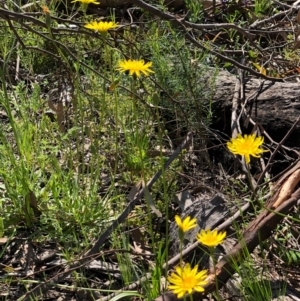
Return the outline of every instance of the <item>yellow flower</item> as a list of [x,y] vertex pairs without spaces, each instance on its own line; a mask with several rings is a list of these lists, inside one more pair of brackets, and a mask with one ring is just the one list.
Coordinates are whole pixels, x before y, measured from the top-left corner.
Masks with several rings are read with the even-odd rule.
[[187,293],[191,294],[193,290],[200,292],[204,292],[204,287],[208,282],[204,280],[208,277],[206,269],[198,273],[198,264],[191,270],[190,264],[186,264],[183,268],[179,266],[175,269],[176,271],[171,274],[168,278],[170,285],[167,287],[179,298],[183,297]]
[[95,4],[100,4],[100,2],[96,2],[95,0],[74,0],[70,3],[78,2],[82,2],[80,3],[87,5],[88,4],[92,4],[90,3]]
[[118,26],[118,24],[113,22],[100,22],[94,21],[89,23],[85,25],[84,26],[84,27],[89,29],[101,32],[106,32],[111,29],[117,28]]
[[175,217],[175,221],[181,231],[185,233],[191,229],[195,228],[197,226],[197,222],[196,218],[191,219],[190,215],[183,220],[177,215]]
[[264,138],[260,136],[256,138],[256,134],[242,136],[240,133],[237,137],[238,138],[232,138],[228,143],[227,141],[227,146],[230,151],[231,152],[236,155],[240,155],[245,157],[245,160],[247,164],[250,162],[250,155],[258,158],[260,157],[262,153],[268,151],[261,148],[260,147],[263,143],[264,142]]
[[203,230],[203,228],[197,236],[197,238],[198,242],[206,246],[210,247],[214,247],[222,243],[226,236],[226,232],[222,232],[218,233],[218,230],[215,230],[211,231],[210,229],[206,230]]
[[132,60],[128,59],[130,60],[124,60],[120,62],[119,61],[119,66],[117,69],[118,71],[123,72],[129,71],[130,76],[135,74],[137,77],[141,76],[141,72],[146,76],[148,76],[150,72],[151,73],[155,73],[149,68],[152,66],[152,62],[145,63],[144,60]]

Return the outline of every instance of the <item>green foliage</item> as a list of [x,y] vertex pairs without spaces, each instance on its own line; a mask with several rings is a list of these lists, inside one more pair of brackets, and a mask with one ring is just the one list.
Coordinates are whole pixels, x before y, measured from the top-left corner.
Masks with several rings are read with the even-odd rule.
[[254,3],[254,12],[256,16],[259,16],[267,14],[267,12],[272,6],[272,2],[274,1],[264,0],[255,0]]
[[[71,262],[89,249],[91,245],[123,211],[128,204],[128,192],[138,183],[144,183],[167,162],[166,150],[173,150],[173,142],[181,139],[188,130],[200,136],[202,143],[206,146],[207,128],[213,116],[211,101],[218,69],[207,65],[216,65],[218,61],[203,48],[211,49],[215,46],[209,40],[201,50],[188,42],[184,33],[169,22],[155,19],[143,11],[144,22],[122,26],[118,31],[109,33],[105,36],[83,28],[82,24],[95,19],[87,14],[86,7],[64,1],[48,1],[50,16],[40,12],[32,15],[40,22],[15,21],[11,25],[4,19],[0,32],[0,56],[4,60],[1,72],[0,106],[6,117],[0,124],[0,236],[12,236],[25,230],[31,233],[30,237],[36,244],[54,240],[57,244],[63,257]],[[124,252],[116,252],[115,259],[119,265],[123,284],[127,286],[149,272],[152,277],[141,285],[143,296],[150,300],[156,297],[161,291],[161,276],[167,276],[167,271],[163,267],[168,259],[168,230],[171,201],[179,186],[178,173],[184,169],[185,152],[172,163],[170,170],[163,169],[161,176],[147,196],[134,208],[131,216],[115,230],[107,243],[99,252],[120,248]],[[256,267],[249,259],[242,268],[236,267],[237,272],[242,276],[242,290],[247,300],[267,300],[271,295],[269,284],[256,277]],[[118,62],[128,58],[152,61],[155,73],[148,77],[136,78],[117,71]],[[136,228],[141,229],[146,250],[156,258],[132,255],[132,237],[130,231]],[[205,13],[200,1],[185,0],[186,8],[190,11],[187,20],[191,22],[203,22]],[[288,264],[300,263],[300,252],[291,248],[281,256]],[[156,209],[160,211],[164,220],[166,233],[156,232],[158,219],[150,205],[150,198],[154,200]],[[254,14],[260,15],[271,9],[269,1],[255,1]],[[227,22],[237,22],[244,19],[243,11],[235,10],[224,15]],[[74,272],[73,278],[77,284],[90,286],[89,277]],[[241,192],[248,193],[248,187],[239,180],[233,184],[239,193],[233,193],[235,200]],[[227,32],[230,41],[237,45],[241,42],[236,30],[231,29]],[[135,296],[142,297],[136,291],[116,295],[113,300]],[[245,48],[255,62],[260,55],[251,49]],[[61,99],[61,94],[66,91],[71,95],[70,100]],[[154,4],[166,12],[164,1]],[[15,63],[20,61],[21,72],[17,75]],[[297,54],[285,53],[286,58],[293,59]],[[69,25],[79,25],[75,31]],[[13,10],[14,6],[8,1],[8,7]],[[253,206],[257,212],[262,208]]]
[[[60,17],[56,1],[49,4],[50,15],[40,14],[36,16],[41,23],[48,19],[47,27],[31,24],[29,28],[20,23],[14,24],[15,32],[6,22],[0,30],[2,41],[0,48],[1,57],[5,58],[1,79],[0,106],[7,116],[7,122],[1,123],[0,148],[2,159],[0,163],[0,208],[3,213],[0,218],[0,235],[5,236],[26,230],[31,231],[31,238],[37,243],[54,240],[60,247],[62,257],[71,261],[88,249],[92,243],[123,210],[127,203],[128,188],[140,181],[146,182],[166,161],[164,150],[169,148],[166,123],[177,115],[178,128],[183,125],[190,129],[199,129],[200,123],[209,124],[211,113],[209,96],[202,101],[202,87],[198,82],[205,67],[198,67],[206,58],[206,53],[192,48],[186,44],[183,34],[173,30],[168,22],[149,23],[138,31],[125,27],[120,35],[108,34],[105,38],[88,30],[69,33],[68,22],[63,28],[56,17]],[[152,282],[143,284],[143,292],[150,298],[156,297],[161,290],[160,279],[163,273],[163,265],[167,259],[166,233],[155,233],[154,229],[157,217],[149,206],[150,198],[154,199],[156,208],[168,219],[170,201],[177,190],[178,181],[176,172],[182,170],[182,159],[177,159],[170,170],[164,170],[161,177],[154,186],[144,205],[136,208],[137,218],[129,218],[129,226],[134,227],[146,227],[144,241],[156,256],[153,268],[133,261],[130,253],[116,254],[125,286],[148,272],[152,273]],[[134,78],[116,71],[119,61],[126,58],[141,59],[153,62],[154,75],[150,78]],[[114,232],[110,242],[113,247],[130,251],[130,238],[118,229]],[[22,72],[19,77],[7,76],[14,61],[19,61]],[[201,16],[197,11],[198,7],[191,2],[191,20],[197,21]],[[73,273],[78,285],[86,285],[86,277]],[[69,102],[61,98],[62,92],[67,92],[72,96]],[[93,18],[82,15],[82,24]],[[127,297],[137,294],[131,292]]]
[[189,11],[189,15],[190,14],[188,18],[189,21],[195,23],[201,23],[203,19],[204,15],[204,9],[202,3],[199,1],[188,0],[184,0],[186,7]]
[[[159,100],[158,104],[164,108],[162,113],[165,120],[171,125],[175,124],[179,128],[185,127],[196,131],[201,130],[201,123],[209,124],[212,114],[210,106],[211,94],[212,90],[207,89],[207,83],[200,76],[208,70],[205,63],[206,53],[200,50],[192,48],[187,44],[180,33],[175,31],[168,22],[162,22],[158,28],[154,24],[147,33],[152,38],[147,40],[147,45],[151,53],[155,67],[157,81],[162,90],[159,95]],[[167,129],[171,128],[167,124]],[[214,76],[210,79],[213,81]],[[160,55],[164,52],[164,56]],[[176,131],[175,127],[172,131]]]
[[299,222],[299,212],[296,212],[293,216],[289,216],[290,221],[289,222],[293,225],[291,230],[285,225],[279,225],[276,230],[275,235],[275,240],[274,251],[280,259],[284,261],[286,265],[293,266],[298,266],[300,263],[300,252],[297,248],[298,244],[298,237],[297,230]]
[[290,265],[299,265],[300,263],[300,251],[296,250],[288,250],[283,256],[282,258]]

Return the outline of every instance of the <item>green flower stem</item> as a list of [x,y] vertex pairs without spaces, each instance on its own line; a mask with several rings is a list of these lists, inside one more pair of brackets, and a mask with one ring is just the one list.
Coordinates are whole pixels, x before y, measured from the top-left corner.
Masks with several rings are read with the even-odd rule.
[[[183,258],[182,254],[183,248],[183,242],[185,233],[179,228],[179,236],[180,244],[179,248],[180,252],[180,267],[183,268]],[[193,297],[191,293],[189,296],[189,297],[191,301],[193,301]],[[186,295],[183,297],[184,301],[186,301]]]
[[180,252],[180,267],[183,268],[183,259],[182,255],[183,245],[184,233],[179,227],[179,236],[180,244],[179,248]]
[[215,257],[214,250],[215,252],[215,247],[209,247],[209,249],[210,257],[212,258],[214,273],[215,277],[216,291],[216,295],[218,300],[221,300],[220,293],[219,295],[218,281],[216,273],[216,268],[215,268],[217,261]]
[[252,178],[249,167],[249,164],[245,163],[246,167],[248,181],[252,192],[256,191],[255,190],[255,188],[252,181]]
[[81,6],[81,8],[84,14],[84,18],[86,18],[86,14],[88,6],[88,4],[82,3]]
[[[116,130],[115,133],[115,151],[117,155],[119,153],[119,131],[118,129],[120,124],[119,121],[119,99],[117,94],[117,90],[115,87],[113,90],[114,100],[115,107],[114,105],[115,125]],[[104,45],[104,62],[107,62],[109,66],[109,75],[111,75],[111,84],[113,85],[115,82],[115,78],[113,70],[113,66],[111,54],[111,50],[106,42],[107,32],[100,32]],[[104,106],[106,106],[106,82],[104,79],[103,83],[104,99],[102,107],[102,115],[105,116],[105,110]],[[118,167],[118,161],[119,157],[118,155],[115,156],[114,173],[114,177],[116,176]]]
[[[179,228],[178,230],[179,232],[179,239],[180,243],[179,247],[180,255],[180,267],[183,268],[183,258],[182,254],[183,248],[184,232],[185,231],[181,231],[183,230]],[[183,297],[184,301],[186,301],[186,296]]]
[[138,113],[139,115],[138,109],[136,96],[137,86],[137,79],[135,73],[132,77],[132,85],[131,89],[132,95],[132,107],[134,122],[133,129],[135,134],[138,139],[135,143],[137,143],[138,144],[134,146],[137,146],[138,150],[139,160],[141,164],[141,175],[143,179],[145,179],[144,174],[144,163],[143,156],[144,158],[143,151],[143,147],[139,141],[143,141],[143,136],[142,138],[143,133],[139,130],[139,124]]
[[134,117],[136,123],[135,125],[137,126],[138,119],[137,116],[136,99],[136,93],[135,95],[137,83],[136,85],[136,78],[134,74],[132,77],[132,85],[131,90],[132,94],[133,106],[132,106]]

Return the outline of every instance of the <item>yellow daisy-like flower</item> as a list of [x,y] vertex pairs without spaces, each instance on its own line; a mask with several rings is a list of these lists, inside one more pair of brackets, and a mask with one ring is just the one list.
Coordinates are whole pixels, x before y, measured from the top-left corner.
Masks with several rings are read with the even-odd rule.
[[101,22],[94,21],[89,23],[85,25],[84,26],[84,27],[89,29],[101,32],[107,32],[109,30],[114,29],[118,27],[118,24],[110,21],[111,22],[107,22],[99,21]]
[[206,246],[210,247],[214,247],[222,243],[224,240],[226,236],[226,232],[219,232],[218,234],[218,230],[215,230],[211,231],[210,229],[206,230],[202,229],[198,235],[197,234],[197,238],[198,242]]
[[191,294],[193,290],[200,292],[204,292],[204,287],[208,282],[204,280],[208,277],[206,269],[198,273],[198,264],[191,270],[190,264],[186,264],[183,268],[179,266],[174,270],[177,272],[173,272],[168,278],[168,282],[171,284],[167,287],[179,298],[183,297],[186,293]]
[[100,4],[100,2],[96,2],[95,0],[74,0],[70,3],[78,2],[82,2],[81,3],[86,5],[91,4]]
[[191,219],[190,215],[183,220],[177,215],[175,217],[175,221],[181,231],[184,233],[196,227],[197,226],[197,222],[196,218]]
[[145,63],[144,60],[134,60],[128,59],[130,60],[124,60],[120,62],[119,61],[119,66],[117,69],[118,71],[123,72],[129,71],[130,76],[131,75],[135,75],[138,77],[140,77],[142,72],[145,76],[148,76],[150,72],[151,73],[155,73],[149,68],[152,66],[152,62]]
[[245,135],[244,137],[240,134],[236,137],[238,138],[232,138],[228,143],[227,141],[227,146],[230,151],[231,152],[236,155],[240,155],[245,157],[245,160],[247,164],[250,162],[250,155],[258,158],[260,157],[262,153],[268,151],[261,148],[259,147],[263,144],[264,140],[263,136],[258,137],[257,138],[255,134],[249,135]]

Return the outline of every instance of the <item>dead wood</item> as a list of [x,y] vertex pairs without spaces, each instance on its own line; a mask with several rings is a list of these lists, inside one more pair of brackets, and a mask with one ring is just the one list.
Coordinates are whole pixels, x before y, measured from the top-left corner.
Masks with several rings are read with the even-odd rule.
[[289,198],[292,193],[294,190],[300,179],[300,169],[297,169],[288,179],[284,184],[280,190],[279,195],[276,201],[272,206],[272,208],[276,209],[276,208]]
[[[205,294],[212,292],[216,289],[216,282],[214,270],[215,270],[218,284],[218,288],[221,288],[229,279],[234,272],[234,266],[239,265],[246,258],[248,254],[252,253],[258,244],[262,241],[268,238],[276,227],[288,213],[292,207],[296,205],[300,197],[300,189],[298,189],[293,194],[292,191],[295,188],[299,181],[300,169],[300,162],[294,166],[292,170],[283,175],[281,179],[275,184],[276,192],[266,203],[266,207],[260,215],[253,221],[249,225],[243,233],[242,237],[229,253],[222,258],[210,271],[208,279],[209,283],[205,288]],[[178,300],[176,296],[170,292],[168,292],[155,299],[155,301],[173,301]],[[201,300],[204,294],[193,292],[193,300]]]
[[[268,132],[272,136],[278,141],[283,138],[292,125],[297,119],[300,113],[300,92],[298,83],[284,82],[278,82],[266,81],[248,76],[245,81],[245,99],[248,99],[247,111],[252,105],[252,111],[251,115],[252,119],[262,125]],[[221,130],[225,127],[229,128],[232,105],[232,97],[235,91],[236,75],[230,73],[225,71],[220,71],[216,79],[215,89],[212,93],[213,111],[215,116],[214,120],[215,126]],[[293,141],[293,146],[300,146],[300,141],[298,137],[300,132],[300,128],[298,125],[290,137]],[[208,86],[214,82],[208,73],[202,77],[201,81],[207,82]]]

